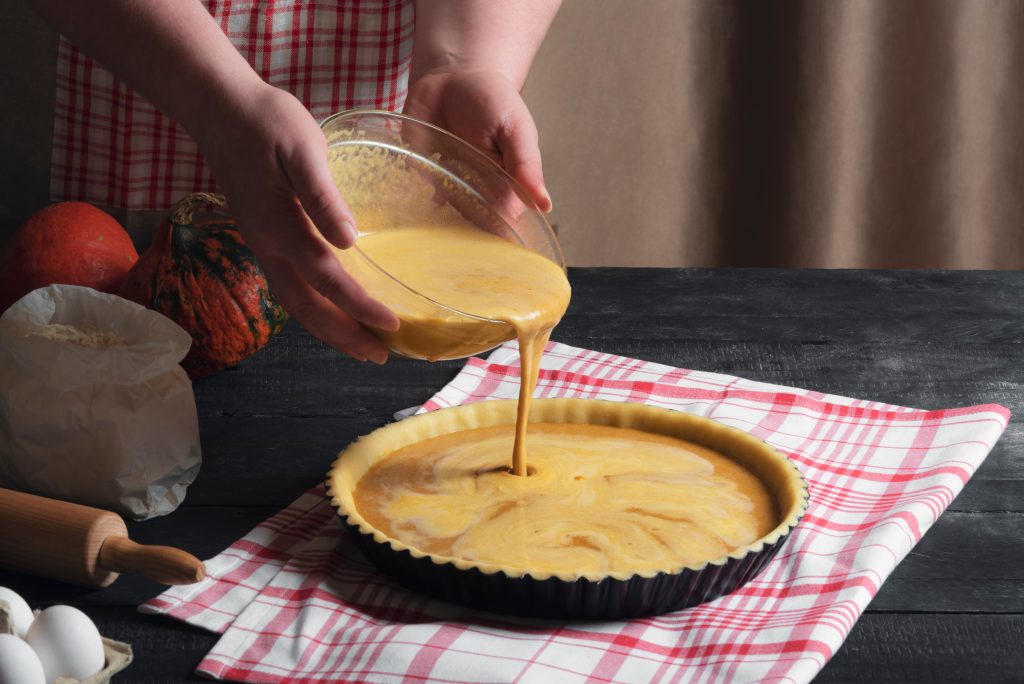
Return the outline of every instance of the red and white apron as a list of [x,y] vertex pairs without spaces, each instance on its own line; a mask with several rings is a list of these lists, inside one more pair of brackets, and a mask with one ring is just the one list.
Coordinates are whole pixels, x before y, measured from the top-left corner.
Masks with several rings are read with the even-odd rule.
[[[235,46],[265,81],[293,93],[318,120],[332,113],[349,108],[400,109],[405,100],[414,29],[413,0],[365,0],[348,2],[320,0],[204,0],[205,5]],[[62,37],[58,53],[54,140],[51,164],[51,195],[53,200],[80,200],[123,209],[165,209],[186,193],[215,190],[215,183],[196,144],[183,129]]]

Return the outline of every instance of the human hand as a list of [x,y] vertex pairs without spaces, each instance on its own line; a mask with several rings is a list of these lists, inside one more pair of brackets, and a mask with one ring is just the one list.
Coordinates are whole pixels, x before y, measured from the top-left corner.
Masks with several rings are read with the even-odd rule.
[[398,328],[398,317],[374,300],[344,271],[327,242],[344,249],[355,241],[352,215],[330,177],[323,133],[301,103],[290,95],[266,84],[237,50],[201,2],[137,2],[133,0],[106,0],[96,3],[34,0],[33,5],[50,23],[181,125],[196,139],[228,199],[240,230],[264,271],[275,295],[288,312],[311,332],[334,347],[358,359],[382,362],[388,357],[386,348],[363,324],[390,330]]
[[243,97],[216,107],[194,133],[223,191],[240,230],[268,279],[272,291],[282,306],[312,334],[353,358],[383,363],[387,357],[387,347],[364,326],[396,330],[400,322],[393,312],[370,296],[343,268],[327,242],[345,250],[356,242],[355,218],[335,185],[328,166],[325,141],[319,126],[301,103],[286,92],[260,82]]
[[403,113],[444,128],[477,147],[501,165],[523,186],[540,209],[546,213],[552,209],[552,202],[544,184],[537,129],[532,117],[513,82],[499,70],[447,67],[425,73],[411,83]]

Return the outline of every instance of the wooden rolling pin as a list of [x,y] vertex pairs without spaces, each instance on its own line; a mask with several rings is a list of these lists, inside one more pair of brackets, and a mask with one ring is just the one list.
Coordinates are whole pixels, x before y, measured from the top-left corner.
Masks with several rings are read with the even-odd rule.
[[135,572],[159,583],[172,585],[193,583],[202,580],[206,572],[201,561],[185,551],[171,547],[140,545],[130,540],[125,523],[120,516],[108,511],[0,488],[0,567],[55,579],[84,586],[103,587],[110,585],[123,572]]

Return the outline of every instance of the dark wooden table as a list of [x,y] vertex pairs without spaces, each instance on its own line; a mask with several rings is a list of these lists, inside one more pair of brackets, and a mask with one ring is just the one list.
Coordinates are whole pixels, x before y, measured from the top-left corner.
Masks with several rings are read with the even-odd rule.
[[[573,302],[554,339],[571,344],[686,367],[921,408],[939,408],[993,402],[1009,407],[1015,415],[1006,433],[977,474],[910,555],[896,569],[817,681],[900,682],[970,681],[1024,681],[1024,429],[1024,273],[643,269],[572,269]],[[166,518],[128,525],[136,541],[178,545],[201,557],[211,557],[321,479],[337,451],[351,440],[387,422],[395,411],[422,402],[454,376],[461,363],[432,364],[396,359],[381,367],[346,360],[291,323],[267,348],[243,364],[195,386],[205,463],[182,508]],[[136,606],[162,589],[146,581],[125,576],[109,589],[93,592],[11,573],[0,573],[0,583],[22,593],[34,607],[64,601],[81,607],[95,619],[105,635],[133,644],[136,660],[118,681],[170,681],[195,679],[194,668],[218,637],[169,619],[139,615]]]

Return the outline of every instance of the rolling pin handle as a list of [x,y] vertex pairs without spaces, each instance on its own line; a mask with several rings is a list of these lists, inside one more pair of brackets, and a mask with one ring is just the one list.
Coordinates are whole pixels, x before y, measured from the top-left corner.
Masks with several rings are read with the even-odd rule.
[[135,572],[151,580],[162,584],[171,585],[191,584],[202,580],[205,576],[205,568],[202,562],[194,556],[180,549],[162,546],[141,545],[124,536],[111,536],[104,541],[99,552],[99,565],[108,570],[119,572]]

